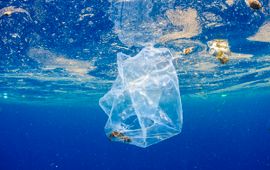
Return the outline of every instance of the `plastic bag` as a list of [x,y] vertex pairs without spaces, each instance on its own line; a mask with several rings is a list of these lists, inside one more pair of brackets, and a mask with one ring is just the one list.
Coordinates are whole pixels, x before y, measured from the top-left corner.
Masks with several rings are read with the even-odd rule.
[[108,116],[108,120],[105,126],[105,132],[110,140],[114,141],[118,141],[135,145],[141,147],[146,147],[171,137],[181,132],[182,124],[182,107],[179,88],[178,78],[174,66],[172,62],[173,58],[168,49],[163,48],[145,47],[142,51],[135,56],[131,57],[121,53],[118,54],[118,76],[109,92],[102,97],[99,102],[101,108],[105,111]]

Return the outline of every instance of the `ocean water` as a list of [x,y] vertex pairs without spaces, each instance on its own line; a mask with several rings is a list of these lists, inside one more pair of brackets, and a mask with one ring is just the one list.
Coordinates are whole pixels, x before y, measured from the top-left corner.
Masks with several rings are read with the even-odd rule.
[[[246,0],[207,0],[203,1],[183,0],[98,0],[68,1],[54,0],[13,0],[0,2],[0,170],[87,169],[161,169],[239,170],[270,169],[270,37],[270,0],[259,0],[263,8],[258,10],[250,8]],[[117,53],[121,52],[133,56],[139,53],[143,47],[151,44],[159,48],[168,48],[175,59],[173,63],[177,72],[183,108],[183,126],[181,134],[146,148],[141,148],[123,143],[110,141],[104,132],[104,126],[108,117],[99,106],[98,101],[111,87],[117,76]],[[218,58],[218,54],[212,54],[210,42],[221,40],[229,44],[222,56],[228,55],[229,61],[223,64]],[[190,53],[183,52],[190,47]]]
[[184,120],[183,129],[181,134],[157,144],[144,149],[129,145],[109,141],[104,133],[103,128],[107,118],[98,106],[93,107],[83,106],[44,106],[1,104],[0,126],[1,132],[1,140],[0,144],[1,158],[0,165],[1,169],[214,169],[269,169],[270,164],[270,149],[269,145],[270,135],[269,94],[258,94],[254,93],[250,94],[246,93],[229,96],[225,97],[217,96],[212,96],[208,98],[183,98]]

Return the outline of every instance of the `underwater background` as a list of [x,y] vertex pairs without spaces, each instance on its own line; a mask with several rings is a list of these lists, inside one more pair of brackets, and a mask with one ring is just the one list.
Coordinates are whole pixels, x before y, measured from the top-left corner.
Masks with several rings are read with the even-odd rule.
[[[97,107],[79,106],[43,106],[23,105],[1,104],[0,129],[1,127],[1,140],[0,144],[1,158],[0,165],[1,169],[188,169],[251,169],[269,169],[270,155],[269,157],[270,149],[269,145],[270,135],[269,94],[263,94],[255,93],[251,94],[244,93],[233,95],[223,98],[219,96],[212,96],[206,99],[196,98],[183,98],[184,122],[181,134],[152,146],[145,149],[121,143],[109,141],[104,133],[103,128],[107,118],[105,114]],[[246,96],[245,100],[238,95]]]
[[[270,170],[270,37],[270,1],[261,0],[262,9],[252,9],[245,0],[206,0],[202,1],[184,0],[65,0],[12,0],[10,1],[0,1],[0,170],[27,169],[174,169],[191,169],[214,170],[243,169],[247,170],[260,169]],[[117,76],[117,53],[121,52],[133,56],[137,54],[149,43],[159,47],[167,47],[175,58],[174,63],[178,76],[183,109],[183,123],[182,132],[178,135],[147,148],[141,148],[109,140],[104,132],[104,126],[107,120],[107,116],[98,105],[99,100],[111,87]],[[221,40],[228,43],[228,62],[222,63],[222,55],[212,55],[210,41]],[[185,51],[189,48],[190,52]]]

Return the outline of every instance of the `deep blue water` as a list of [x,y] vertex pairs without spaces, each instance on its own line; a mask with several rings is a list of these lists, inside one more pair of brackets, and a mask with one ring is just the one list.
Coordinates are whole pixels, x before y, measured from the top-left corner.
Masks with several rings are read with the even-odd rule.
[[202,169],[213,170],[218,169],[222,170],[233,169],[238,169],[251,170],[255,169],[266,170],[270,168],[270,133],[269,94],[250,94],[240,94],[247,96],[245,98],[235,95],[225,97],[213,96],[206,99],[198,98],[183,98],[184,119],[183,132],[175,137],[145,149],[120,143],[110,142],[106,137],[103,131],[103,127],[106,119],[105,114],[97,107],[94,108],[83,106],[72,107],[68,106],[54,107],[23,105],[17,105],[1,104],[0,121],[0,133],[1,137],[0,146],[0,169],[95,169]]

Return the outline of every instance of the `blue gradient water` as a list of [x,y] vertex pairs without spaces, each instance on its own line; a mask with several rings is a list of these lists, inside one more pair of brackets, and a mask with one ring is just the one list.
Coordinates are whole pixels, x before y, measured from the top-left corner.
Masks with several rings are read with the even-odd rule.
[[145,149],[119,143],[113,143],[108,140],[104,134],[103,129],[106,118],[98,107],[93,108],[77,106],[75,107],[63,107],[57,106],[53,107],[24,105],[1,105],[0,123],[1,135],[0,149],[1,153],[0,165],[1,169],[211,169],[269,169],[270,165],[270,149],[269,145],[270,135],[269,95],[255,94],[241,94],[248,96],[244,99],[238,96],[229,96],[225,97],[213,96],[207,99],[183,98],[184,120],[183,132],[179,135],[175,137]]
[[[111,5],[118,0],[73,1],[49,0],[15,0],[0,2],[0,170],[36,170],[59,169],[71,170],[106,169],[118,170],[122,169],[187,170],[193,169],[206,170],[270,170],[270,55],[269,30],[264,32],[265,36],[255,40],[248,39],[261,30],[263,26],[269,24],[269,0],[261,0],[265,11],[255,11],[250,9],[244,1],[238,0],[231,6],[221,0],[208,0],[202,1],[182,0],[170,1],[165,3],[161,0],[152,1],[156,10],[150,15],[162,18],[169,2],[175,2],[170,8],[174,9],[186,9],[191,8],[197,11],[202,32],[191,38],[186,38],[158,45],[170,49],[174,55],[185,47],[195,46],[194,52],[178,60],[175,65],[179,79],[182,98],[184,122],[181,134],[152,146],[144,149],[133,146],[109,141],[104,132],[104,127],[107,117],[98,105],[98,99],[109,90],[117,75],[116,54],[122,52],[131,55],[137,54],[143,48],[139,46],[129,46],[123,42],[114,27],[118,23],[112,18],[113,13]],[[242,56],[233,58],[226,64],[222,64],[208,53],[207,42],[214,39],[227,39],[234,56]],[[215,19],[211,20],[213,26],[205,26],[206,18],[205,12],[211,16],[219,16],[222,20]],[[7,9],[11,10],[12,14],[4,14]]]

